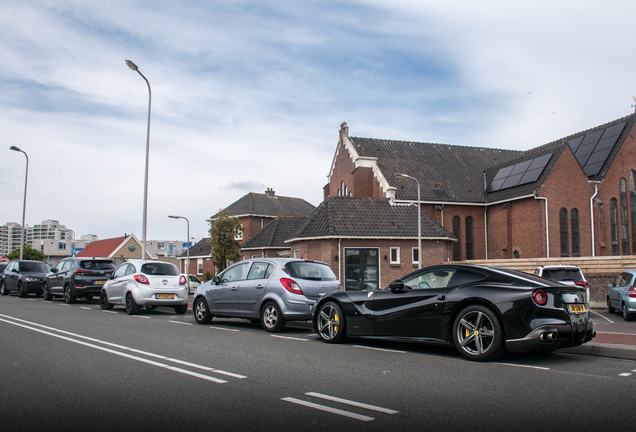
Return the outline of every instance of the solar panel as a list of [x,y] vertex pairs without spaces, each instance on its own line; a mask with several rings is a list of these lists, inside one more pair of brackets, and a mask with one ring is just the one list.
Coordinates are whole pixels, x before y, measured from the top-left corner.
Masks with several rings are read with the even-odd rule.
[[504,189],[537,181],[551,158],[553,154],[551,153],[545,155],[502,168],[497,173],[487,188],[487,193],[493,192]]
[[627,122],[625,122],[600,130],[588,133],[585,136],[576,138],[568,142],[577,160],[587,176],[593,176],[598,174],[602,168],[619,138]]

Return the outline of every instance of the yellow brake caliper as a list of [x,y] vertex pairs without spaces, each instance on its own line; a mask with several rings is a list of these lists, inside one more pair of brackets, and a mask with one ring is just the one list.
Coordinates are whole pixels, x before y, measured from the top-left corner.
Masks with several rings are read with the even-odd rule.
[[[334,320],[335,322],[339,322],[339,319],[338,314],[335,314],[334,316]],[[334,326],[334,331],[337,332],[338,330],[338,326]]]

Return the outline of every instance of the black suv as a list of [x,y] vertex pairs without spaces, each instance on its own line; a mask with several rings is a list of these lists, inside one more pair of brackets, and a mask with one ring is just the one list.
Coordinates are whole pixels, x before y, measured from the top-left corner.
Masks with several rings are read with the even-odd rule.
[[50,269],[48,265],[42,261],[26,260],[21,261],[17,259],[11,261],[4,270],[2,278],[0,281],[0,295],[7,295],[11,291],[17,291],[20,297],[25,297],[30,293],[34,293],[38,296],[42,291],[42,286],[43,278]]
[[77,258],[73,257],[62,260],[45,276],[42,289],[44,300],[50,300],[55,296],[63,296],[67,303],[74,303],[77,297],[83,297],[89,300],[95,296],[99,296],[103,286],[112,275],[116,267],[110,259],[94,257],[92,258]]

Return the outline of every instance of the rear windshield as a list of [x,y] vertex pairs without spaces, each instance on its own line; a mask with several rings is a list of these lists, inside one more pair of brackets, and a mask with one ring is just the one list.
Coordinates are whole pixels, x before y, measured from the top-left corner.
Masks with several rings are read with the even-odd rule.
[[336,275],[333,272],[327,265],[315,262],[299,261],[293,261],[286,264],[283,268],[284,271],[293,278],[321,281],[332,281],[337,279]]
[[50,267],[46,263],[40,262],[24,262],[20,263],[20,271],[23,272],[36,272],[45,273],[50,271]]
[[177,267],[173,264],[165,263],[157,262],[159,263],[149,263],[143,264],[141,268],[141,272],[147,275],[164,276],[178,276],[179,274]]
[[543,277],[558,281],[580,282],[583,281],[582,275],[579,269],[544,269],[542,275]]
[[79,264],[80,268],[90,270],[111,270],[115,269],[115,265],[110,261],[98,261],[89,260],[85,261],[81,261]]

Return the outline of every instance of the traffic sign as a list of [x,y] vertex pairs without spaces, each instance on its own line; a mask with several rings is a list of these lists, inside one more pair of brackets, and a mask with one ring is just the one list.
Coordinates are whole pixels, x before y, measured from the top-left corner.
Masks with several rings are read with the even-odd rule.
[[182,245],[183,248],[190,248],[192,245],[192,243],[190,242],[184,242]]
[[0,258],[0,262],[7,262],[7,260],[6,256],[4,256]]
[[75,248],[76,253],[77,252],[79,252],[83,251],[83,248]]

